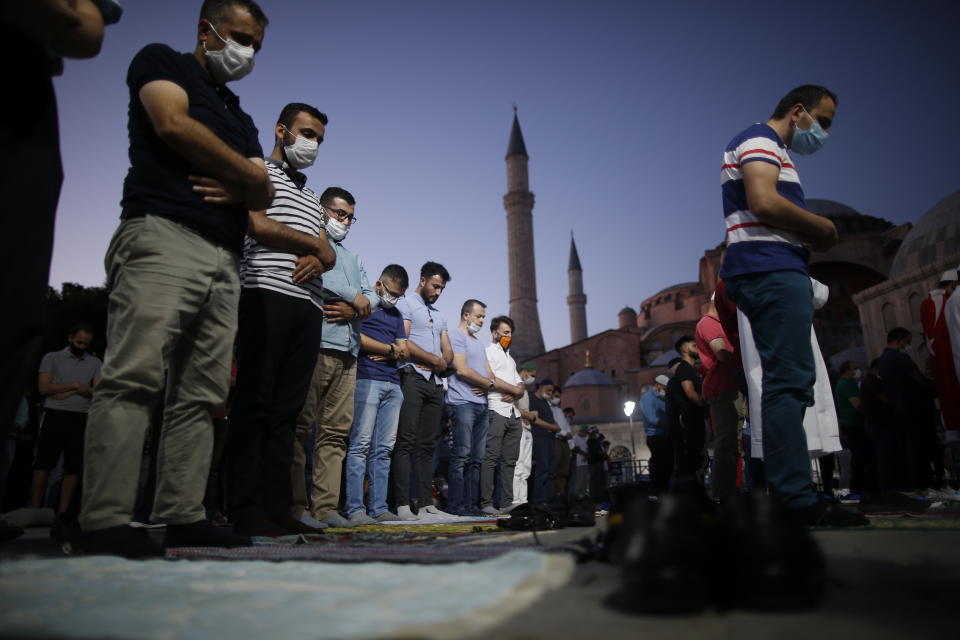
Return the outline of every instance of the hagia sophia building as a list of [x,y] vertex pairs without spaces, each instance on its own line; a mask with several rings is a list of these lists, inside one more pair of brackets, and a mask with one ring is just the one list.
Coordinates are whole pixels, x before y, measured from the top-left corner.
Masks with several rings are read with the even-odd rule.
[[[588,336],[586,317],[587,294],[583,289],[583,264],[572,237],[567,274],[571,343],[545,352],[538,316],[532,214],[535,198],[529,190],[527,164],[529,160],[518,118],[515,112],[506,158],[508,191],[503,200],[507,215],[509,270],[509,314],[516,322],[512,352],[518,364],[531,359],[538,364],[538,379],[550,378],[562,387],[562,406],[576,409],[575,424],[598,424],[611,442],[611,458],[628,459],[634,446],[636,457],[647,458],[639,412],[634,411],[634,438],[623,409],[625,400],[639,401],[641,387],[666,371],[667,362],[677,355],[672,346],[681,335],[693,333],[716,285],[723,245],[707,249],[699,260],[697,280],[672,285],[642,300],[636,308],[627,306],[618,313],[617,327]],[[887,220],[863,214],[844,204],[824,199],[807,199],[808,209],[835,222],[840,242],[828,251],[813,252],[809,264],[811,275],[831,288],[828,304],[815,312],[814,325],[825,361],[834,369],[850,358],[864,367],[884,349],[886,333],[893,327],[904,326],[915,333],[912,356],[923,369],[928,359],[920,332],[920,303],[936,285],[943,271],[960,266],[960,190],[941,200],[914,224],[895,225]]]

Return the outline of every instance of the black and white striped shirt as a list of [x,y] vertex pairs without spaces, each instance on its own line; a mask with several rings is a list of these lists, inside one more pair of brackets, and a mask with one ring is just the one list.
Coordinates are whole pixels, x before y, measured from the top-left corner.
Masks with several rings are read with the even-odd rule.
[[[323,307],[322,278],[317,277],[305,284],[293,283],[292,273],[299,256],[295,253],[262,244],[247,234],[244,241],[243,253],[240,264],[241,283],[243,288],[262,288],[299,298],[311,300],[317,307]],[[272,205],[266,212],[267,217],[308,235],[317,236],[324,227],[321,216],[321,208],[318,196],[310,189],[303,186],[305,179],[295,171],[296,182],[278,161],[268,157],[266,161],[267,170],[276,192]]]

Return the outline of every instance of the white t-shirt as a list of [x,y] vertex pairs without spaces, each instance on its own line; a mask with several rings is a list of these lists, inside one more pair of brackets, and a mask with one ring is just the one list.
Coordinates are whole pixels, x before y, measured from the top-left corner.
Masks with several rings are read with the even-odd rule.
[[[497,343],[490,343],[485,350],[487,359],[494,376],[510,384],[520,384],[521,380],[513,357]],[[507,403],[502,400],[502,392],[492,391],[487,396],[488,408],[505,417],[519,417],[520,415],[514,403]]]

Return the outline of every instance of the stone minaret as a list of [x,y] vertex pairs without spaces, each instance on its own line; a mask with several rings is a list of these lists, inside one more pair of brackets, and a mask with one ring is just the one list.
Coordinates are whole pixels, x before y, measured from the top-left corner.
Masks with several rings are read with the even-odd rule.
[[568,268],[568,292],[567,300],[569,311],[571,338],[571,344],[587,338],[586,304],[587,298],[583,290],[582,269],[573,236],[571,232],[570,254]]
[[519,366],[528,358],[540,355],[545,351],[538,314],[532,217],[534,195],[528,189],[527,153],[516,112],[514,107],[514,119],[506,156],[508,191],[504,198],[504,207],[507,213],[509,276],[509,313],[516,326],[511,352]]

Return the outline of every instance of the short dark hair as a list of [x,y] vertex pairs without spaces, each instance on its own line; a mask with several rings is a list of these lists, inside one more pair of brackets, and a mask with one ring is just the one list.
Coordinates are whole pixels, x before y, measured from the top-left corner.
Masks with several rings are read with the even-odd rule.
[[888,332],[887,337],[887,343],[895,342],[912,337],[911,333],[908,329],[901,327],[895,327]]
[[354,205],[357,203],[351,193],[344,189],[339,187],[329,187],[320,195],[320,203],[324,206],[329,206],[335,198],[341,198],[349,204]]
[[570,407],[566,407],[562,409],[563,414],[564,413],[569,413],[575,416],[576,412],[574,408]]
[[478,305],[485,309],[486,305],[482,302],[478,300],[474,299],[469,299],[464,302],[461,308],[461,319],[464,314],[470,313],[475,305]]
[[839,368],[839,372],[841,375],[855,368],[857,364],[850,360],[846,360],[841,364]]
[[409,284],[408,274],[404,267],[398,264],[390,264],[385,267],[382,272],[380,278],[382,280],[386,279],[396,283],[398,285],[404,289],[408,288]]
[[293,103],[286,104],[281,111],[277,122],[285,127],[289,130],[298,114],[304,112],[317,119],[325,126],[328,124],[328,116],[312,106],[304,103]]
[[677,353],[681,353],[682,346],[691,342],[695,342],[695,338],[688,334],[687,334],[680,337],[676,342],[674,347]]
[[424,263],[420,271],[420,277],[428,280],[434,276],[438,276],[444,280],[444,282],[450,282],[451,280],[449,273],[443,265],[439,263],[431,261]]
[[792,90],[780,100],[772,116],[773,119],[779,119],[784,117],[795,104],[802,104],[808,111],[818,105],[821,100],[825,97],[830,97],[837,106],[839,103],[836,94],[823,86],[817,85],[802,85]]
[[89,322],[79,322],[72,327],[68,335],[71,338],[80,332],[84,332],[89,334],[92,336],[95,334],[93,326]]
[[205,0],[201,8],[200,17],[206,19],[211,22],[217,22],[225,18],[228,10],[234,6],[239,6],[247,10],[256,21],[265,28],[269,24],[269,20],[259,5],[252,0]]
[[511,318],[505,315],[500,315],[502,316],[497,316],[492,319],[490,327],[491,331],[496,330],[501,324],[505,324],[509,326],[513,330],[515,329],[514,324]]

